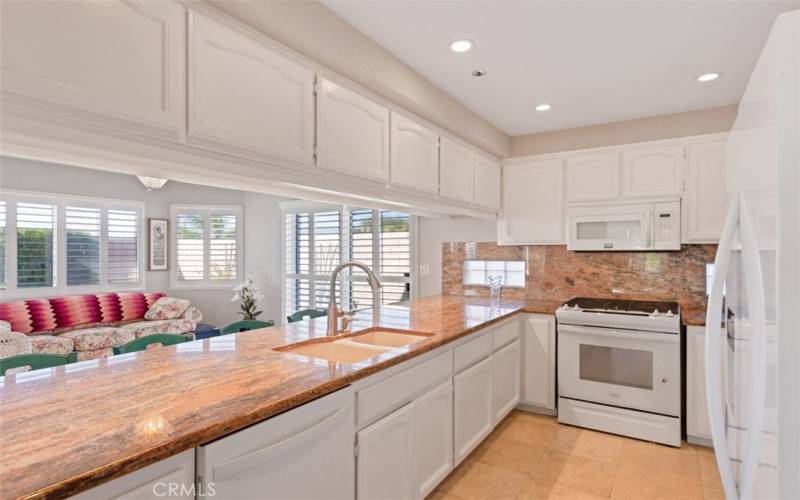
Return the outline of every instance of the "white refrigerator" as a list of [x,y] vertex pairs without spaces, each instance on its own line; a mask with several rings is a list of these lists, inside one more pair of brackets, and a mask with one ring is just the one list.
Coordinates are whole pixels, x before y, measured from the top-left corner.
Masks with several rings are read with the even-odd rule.
[[706,321],[706,374],[709,412],[715,451],[727,499],[771,498],[793,500],[800,498],[800,10],[778,16],[746,88],[727,146],[727,186],[729,209],[719,244]]

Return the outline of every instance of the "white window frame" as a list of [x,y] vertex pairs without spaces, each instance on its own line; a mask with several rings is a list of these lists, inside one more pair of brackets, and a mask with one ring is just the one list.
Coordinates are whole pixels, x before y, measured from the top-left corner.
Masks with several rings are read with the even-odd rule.
[[[242,205],[200,205],[172,204],[170,208],[170,288],[175,289],[230,289],[243,280],[244,246],[244,230],[243,209]],[[200,280],[179,280],[177,276],[177,228],[176,217],[180,214],[204,215],[204,239],[203,272],[204,278]],[[231,214],[236,215],[236,277],[231,280],[213,280],[209,278],[210,232],[210,215],[216,214],[226,215]]]
[[[281,211],[281,318],[285,318],[286,306],[286,279],[309,279],[309,296],[313,302],[316,296],[315,282],[319,280],[330,280],[330,275],[319,275],[315,273],[313,229],[313,216],[309,220],[310,265],[308,274],[287,273],[286,266],[287,235],[285,228],[287,215],[298,213],[331,212],[336,211],[340,212],[340,232],[339,263],[344,262],[344,257],[349,254],[347,231],[342,230],[346,227],[349,232],[349,213],[354,210],[373,210],[373,227],[380,227],[379,221],[376,222],[376,210],[384,210],[401,211],[396,209],[359,207],[318,202],[300,201],[290,201],[280,203]],[[418,274],[417,270],[418,254],[418,217],[413,215],[409,214],[410,262],[410,276],[409,281],[411,286],[410,299],[415,299],[418,295]],[[375,273],[382,282],[405,282],[402,278],[394,276],[381,277],[380,273]],[[373,245],[373,262],[379,262],[380,249],[378,245]],[[368,281],[365,275],[353,275],[353,281]],[[339,296],[339,304],[349,302],[349,297]],[[373,304],[380,304],[379,296],[373,298]],[[342,274],[339,285],[341,290],[344,277]]]
[[[6,203],[6,288],[0,291],[3,299],[41,298],[68,295],[129,291],[143,291],[146,285],[145,203],[140,201],[111,199],[27,191],[0,189],[0,196]],[[43,287],[17,288],[17,232],[16,224],[17,206],[18,202],[47,204],[56,206],[55,233],[55,257],[54,261],[55,285],[51,287]],[[100,240],[100,283],[96,285],[67,285],[67,269],[65,215],[67,206],[75,206],[101,209]],[[135,211],[137,215],[137,262],[139,281],[135,283],[112,284],[107,282],[108,276],[108,235],[107,210],[118,210]]]

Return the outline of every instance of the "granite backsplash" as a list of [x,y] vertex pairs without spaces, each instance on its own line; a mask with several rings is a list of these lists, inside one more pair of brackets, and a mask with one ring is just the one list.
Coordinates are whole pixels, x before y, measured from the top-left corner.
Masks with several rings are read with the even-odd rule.
[[705,264],[713,262],[716,250],[713,244],[683,245],[681,251],[657,252],[569,252],[564,245],[536,246],[500,246],[495,243],[475,243],[454,242],[443,244],[442,294],[449,295],[479,294],[488,296],[488,287],[463,285],[464,260],[468,258],[478,260],[527,260],[526,288],[503,288],[504,298],[565,301],[576,296],[588,297],[676,301],[684,308],[701,309],[705,307]]

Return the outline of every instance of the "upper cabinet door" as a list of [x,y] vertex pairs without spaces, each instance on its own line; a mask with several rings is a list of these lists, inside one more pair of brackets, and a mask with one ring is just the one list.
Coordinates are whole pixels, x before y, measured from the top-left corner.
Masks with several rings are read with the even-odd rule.
[[684,217],[682,243],[718,243],[726,212],[726,140],[707,142],[688,145],[687,180],[682,213]]
[[473,175],[475,156],[472,150],[463,145],[442,136],[441,141],[440,182],[440,196],[449,199],[466,203],[473,203],[474,199],[473,184]]
[[396,112],[391,111],[391,184],[415,189],[426,192],[438,193],[439,159],[439,135],[433,131]]
[[498,240],[500,244],[564,244],[563,175],[563,161],[559,159],[551,159],[522,164],[508,164],[503,166],[503,206],[501,216],[498,222]]
[[32,99],[40,104],[59,105],[49,110],[113,127],[158,135],[178,136],[185,128],[185,12],[182,5],[170,1],[142,2],[110,0],[99,2],[56,1],[52,2],[0,2],[2,11],[2,88],[6,97],[19,96]]
[[620,197],[619,152],[605,152],[568,157],[566,163],[567,180],[566,197],[568,202],[583,202],[616,200]]
[[501,201],[500,168],[499,163],[489,158],[476,154],[475,157],[475,170],[474,181],[475,185],[474,200],[475,205],[494,210],[499,210]]
[[211,142],[214,146],[230,147],[311,165],[313,161],[314,87],[314,73],[307,67],[272,49],[263,43],[196,12],[190,12],[189,63],[189,138],[195,142]]
[[385,182],[389,180],[389,160],[390,114],[388,109],[368,99],[355,91],[329,80],[321,78],[318,99],[317,131],[318,135],[318,167],[356,176]]
[[680,196],[683,188],[684,149],[683,145],[630,150],[623,153],[623,196],[627,198],[651,198],[661,196]]

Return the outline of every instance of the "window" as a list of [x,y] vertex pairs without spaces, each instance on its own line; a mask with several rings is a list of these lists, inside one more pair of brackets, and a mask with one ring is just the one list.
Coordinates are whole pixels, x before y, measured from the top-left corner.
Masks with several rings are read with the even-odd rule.
[[0,286],[11,297],[25,297],[53,295],[63,288],[76,293],[89,293],[110,290],[139,289],[143,287],[143,256],[139,245],[143,232],[143,205],[138,202],[126,202],[82,197],[68,198],[60,195],[38,194],[7,191],[0,193]]
[[463,281],[465,285],[487,286],[489,276],[498,276],[502,277],[502,287],[525,288],[525,261],[495,261],[473,260],[464,260],[464,266]]
[[199,287],[203,288],[228,287],[241,279],[242,257],[241,253],[242,243],[242,207],[194,206],[171,206],[173,229],[173,258],[172,287]]
[[342,274],[343,280],[340,284],[340,302],[348,309],[370,307],[377,301],[381,304],[389,304],[409,299],[411,290],[411,216],[399,212],[332,206],[303,206],[295,211],[292,203],[289,209],[285,209],[285,253],[284,308],[287,316],[303,308],[323,308],[328,305],[330,296],[330,274],[340,262],[354,260],[364,263],[376,272],[382,283],[378,298],[374,297],[364,272],[352,268]]

